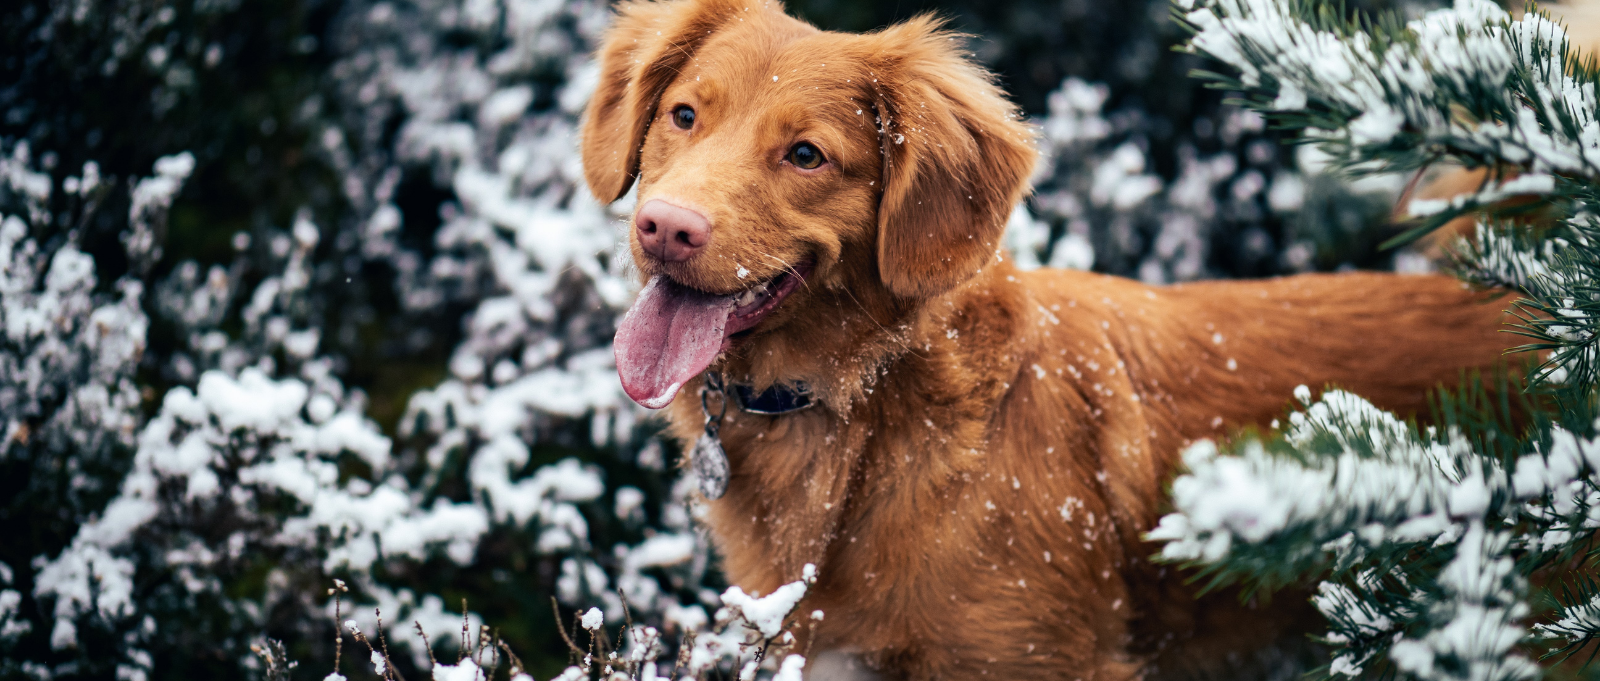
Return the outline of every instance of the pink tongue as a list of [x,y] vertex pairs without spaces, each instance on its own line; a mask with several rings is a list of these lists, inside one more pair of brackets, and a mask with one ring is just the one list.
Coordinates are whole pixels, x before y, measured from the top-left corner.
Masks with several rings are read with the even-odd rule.
[[647,284],[623,319],[615,336],[614,347],[616,363],[623,387],[630,397],[647,408],[659,409],[670,403],[681,386],[708,367],[722,349],[728,319],[734,307],[734,295],[720,296],[695,291],[658,275]]

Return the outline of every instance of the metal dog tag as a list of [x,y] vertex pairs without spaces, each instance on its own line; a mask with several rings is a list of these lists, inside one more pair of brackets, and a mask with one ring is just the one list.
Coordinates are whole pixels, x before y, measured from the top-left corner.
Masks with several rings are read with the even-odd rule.
[[[729,399],[720,375],[715,372],[707,372],[706,379],[700,390],[701,403],[706,420],[703,434],[697,439],[690,456],[690,463],[697,477],[701,491],[708,500],[720,499],[726,492],[729,479],[729,463],[719,437],[720,424],[726,412]],[[720,398],[719,409],[714,415],[709,406],[709,397],[714,394]]]
[[698,479],[700,489],[707,498],[713,500],[721,498],[726,493],[729,476],[729,463],[719,439],[715,434],[708,432],[698,437],[691,454],[691,464]]

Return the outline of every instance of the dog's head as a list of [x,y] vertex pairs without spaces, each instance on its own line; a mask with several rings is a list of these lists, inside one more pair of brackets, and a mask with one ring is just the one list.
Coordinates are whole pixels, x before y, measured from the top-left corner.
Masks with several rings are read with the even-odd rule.
[[909,302],[940,295],[970,278],[994,257],[1006,218],[1025,188],[1036,158],[1032,135],[983,70],[966,59],[960,37],[941,31],[938,21],[923,17],[868,35],[826,33],[783,14],[779,6],[759,0],[675,0],[623,4],[600,52],[601,79],[583,122],[583,159],[589,187],[602,202],[614,201],[639,184],[630,248],[647,285],[618,331],[618,365],[627,393],[646,406],[661,407],[732,344],[794,324],[810,298],[831,290],[872,288],[883,296]]

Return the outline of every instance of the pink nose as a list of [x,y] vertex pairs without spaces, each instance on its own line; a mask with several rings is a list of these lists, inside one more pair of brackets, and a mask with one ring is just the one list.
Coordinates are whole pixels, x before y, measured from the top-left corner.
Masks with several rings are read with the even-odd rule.
[[642,206],[636,215],[635,224],[640,244],[645,252],[665,262],[681,262],[687,260],[704,249],[709,242],[711,227],[708,220],[698,212],[656,199],[652,199]]

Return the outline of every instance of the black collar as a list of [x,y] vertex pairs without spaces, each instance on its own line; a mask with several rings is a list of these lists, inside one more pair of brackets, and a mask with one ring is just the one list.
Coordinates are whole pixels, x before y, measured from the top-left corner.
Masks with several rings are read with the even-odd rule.
[[724,384],[720,375],[710,371],[707,376],[709,385],[714,389],[724,385],[725,392],[734,396],[739,407],[747,413],[766,415],[781,415],[806,409],[813,405],[812,391],[807,384],[800,382],[789,384],[776,384],[758,393],[751,384],[729,383]]

